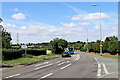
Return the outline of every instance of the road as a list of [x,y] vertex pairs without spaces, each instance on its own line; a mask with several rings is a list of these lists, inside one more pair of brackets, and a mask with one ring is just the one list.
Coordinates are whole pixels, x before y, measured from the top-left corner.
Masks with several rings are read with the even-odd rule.
[[118,76],[118,61],[113,59],[105,58],[91,54],[81,52],[77,51],[76,54],[75,54],[70,57],[62,58],[62,57],[50,60],[45,60],[47,61],[37,63],[35,64],[24,66],[15,67],[11,68],[6,68],[2,70],[2,75],[3,79],[10,80],[8,79],[12,78],[12,80],[16,80],[16,78],[22,80],[20,79],[24,79],[26,80],[28,77],[28,80],[40,80],[42,79],[55,80],[53,79],[58,80],[58,79],[65,80],[68,78],[70,80],[70,78],[75,78],[79,80],[81,79],[79,78],[95,78],[93,79],[99,78],[97,79],[106,78],[114,78],[114,80],[117,80]]

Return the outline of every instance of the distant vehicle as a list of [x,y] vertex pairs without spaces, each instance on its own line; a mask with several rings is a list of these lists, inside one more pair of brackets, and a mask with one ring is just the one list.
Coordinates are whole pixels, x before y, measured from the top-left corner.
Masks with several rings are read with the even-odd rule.
[[69,53],[70,54],[74,54],[74,52],[73,48],[69,48],[68,54]]
[[62,55],[62,57],[70,57],[70,54],[67,52],[63,52]]

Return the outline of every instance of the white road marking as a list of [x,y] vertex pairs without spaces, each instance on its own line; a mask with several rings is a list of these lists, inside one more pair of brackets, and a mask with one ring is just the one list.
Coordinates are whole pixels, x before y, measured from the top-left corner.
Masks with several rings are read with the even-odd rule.
[[65,66],[60,69],[65,69],[65,68],[70,66],[72,64],[69,64]]
[[97,77],[101,77],[101,65],[99,61],[94,57],[94,58],[97,62],[98,64],[98,68]]
[[35,65],[35,66],[39,66],[44,64],[48,64],[50,62],[46,62],[39,64]]
[[109,74],[109,73],[104,63],[102,63],[102,64],[104,68],[105,74]]
[[80,55],[78,54],[77,53],[77,58],[74,60],[76,61],[80,59]]
[[52,75],[54,73],[50,73],[46,75],[40,78],[42,78],[42,79]]
[[65,60],[61,60],[56,62],[59,63]]
[[6,78],[10,78],[15,77],[21,75],[19,74],[14,74],[16,75],[12,75],[8,77],[4,77]]
[[71,61],[66,61],[66,63],[69,63]]
[[63,62],[59,64],[57,65],[59,66],[65,63],[66,62]]
[[44,66],[42,66],[40,67],[33,70],[36,70],[47,67],[52,65],[52,63]]

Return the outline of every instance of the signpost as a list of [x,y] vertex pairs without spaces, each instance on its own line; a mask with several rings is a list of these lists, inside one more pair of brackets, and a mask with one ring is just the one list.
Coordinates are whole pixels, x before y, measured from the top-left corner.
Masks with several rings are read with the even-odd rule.
[[99,47],[103,47],[102,43],[100,43]]
[[27,45],[21,45],[21,48],[24,49],[25,49],[25,54],[27,54],[27,50],[26,49],[28,48]]

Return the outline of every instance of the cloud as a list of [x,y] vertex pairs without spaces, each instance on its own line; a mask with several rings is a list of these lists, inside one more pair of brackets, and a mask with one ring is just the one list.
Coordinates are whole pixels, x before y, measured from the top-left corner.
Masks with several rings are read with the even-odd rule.
[[86,12],[78,9],[68,4],[64,3],[64,5],[71,9],[77,14],[81,13],[85,14]]
[[17,26],[12,24],[6,23],[2,23],[3,27],[6,28],[15,28]]
[[17,11],[15,12],[20,11],[16,8],[14,8],[14,11]]
[[[72,20],[99,20],[100,18],[100,13],[92,13],[88,14],[84,14],[86,15],[82,14],[76,15],[72,17]],[[101,19],[106,19],[110,17],[106,14],[105,13],[101,13]]]
[[68,27],[75,27],[78,26],[74,23],[68,23],[70,24],[65,23],[61,23],[63,26]]
[[20,13],[12,15],[12,19],[13,18],[17,20],[25,20],[26,18],[24,14],[23,13]]
[[81,24],[79,25],[86,26],[90,26],[92,25],[88,22],[83,22],[78,24]]

